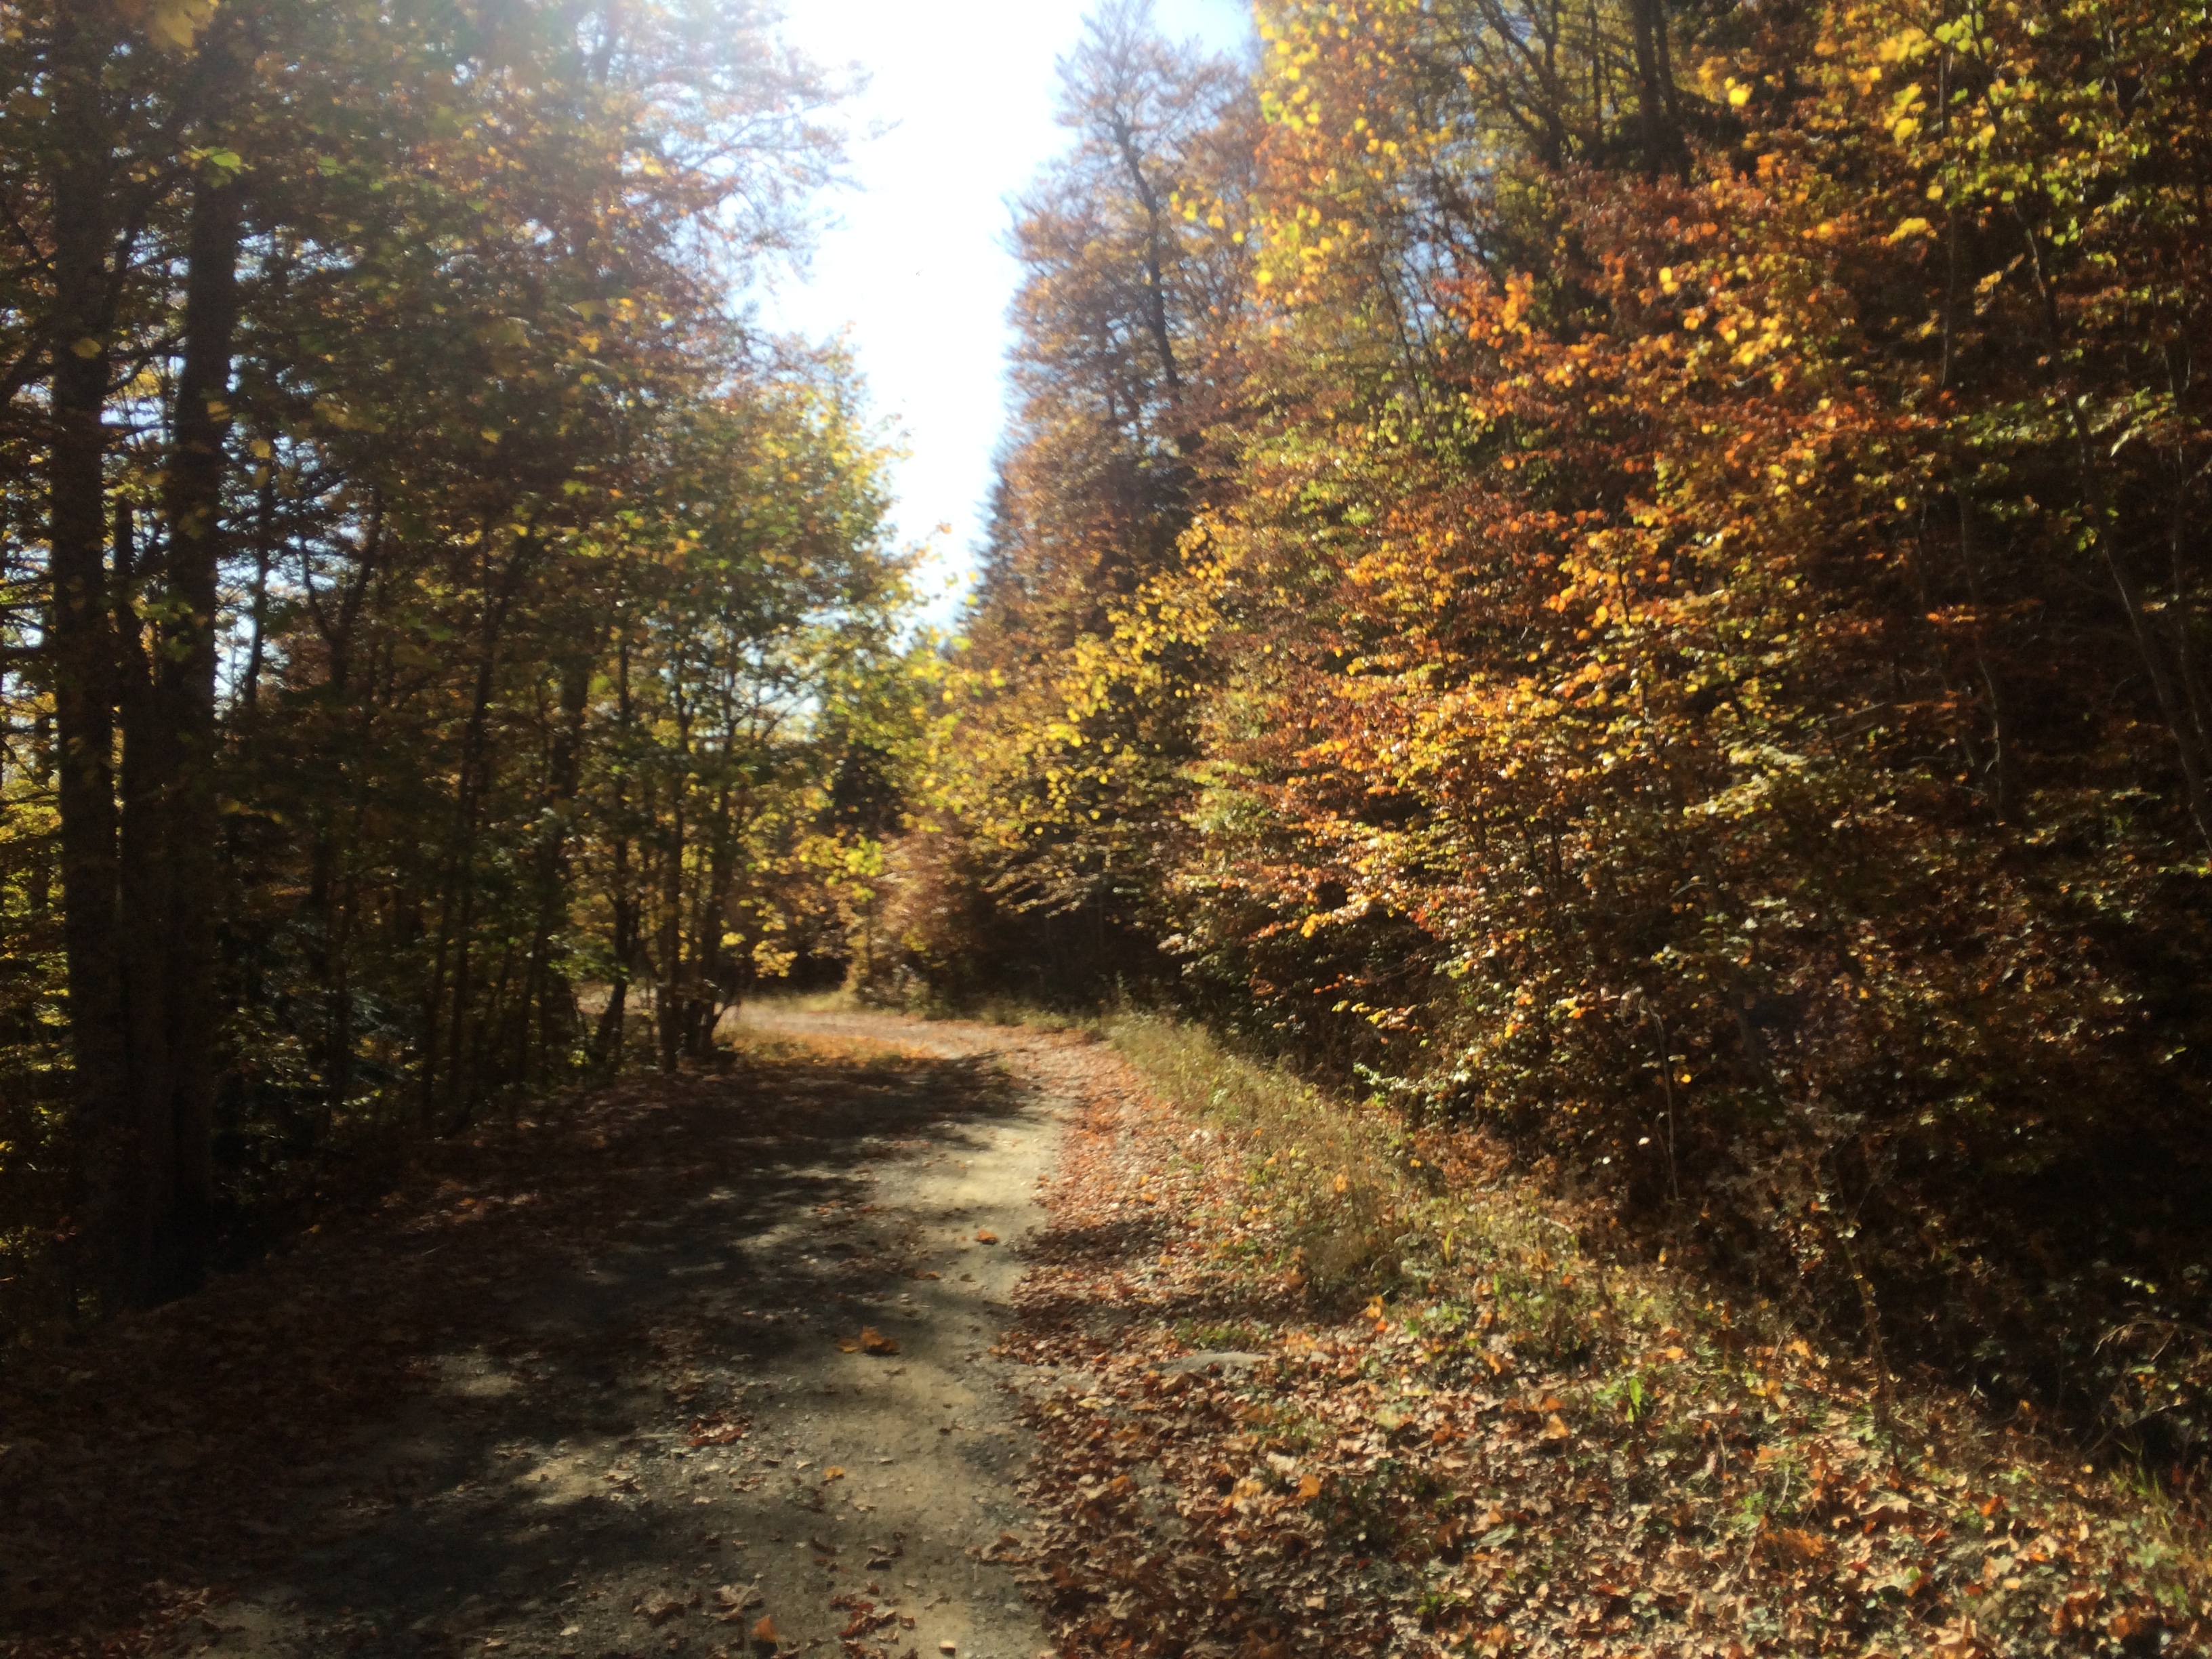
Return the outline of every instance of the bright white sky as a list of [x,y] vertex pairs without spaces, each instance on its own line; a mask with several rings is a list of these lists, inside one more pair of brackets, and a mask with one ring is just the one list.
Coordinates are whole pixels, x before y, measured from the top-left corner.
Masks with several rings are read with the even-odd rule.
[[[783,33],[790,44],[827,65],[857,64],[871,83],[852,106],[851,174],[860,188],[836,193],[828,204],[837,220],[823,236],[806,280],[782,282],[763,305],[767,322],[820,339],[845,331],[878,415],[904,434],[910,457],[899,470],[897,523],[903,542],[929,541],[939,550],[943,575],[964,578],[982,532],[994,451],[1003,428],[1006,313],[1018,275],[1006,248],[1010,200],[1066,143],[1068,134],[1052,120],[1057,83],[1054,63],[1078,43],[1087,0],[792,0]],[[1198,36],[1216,50],[1237,51],[1251,27],[1246,0],[1155,0],[1155,22],[1171,40]]]

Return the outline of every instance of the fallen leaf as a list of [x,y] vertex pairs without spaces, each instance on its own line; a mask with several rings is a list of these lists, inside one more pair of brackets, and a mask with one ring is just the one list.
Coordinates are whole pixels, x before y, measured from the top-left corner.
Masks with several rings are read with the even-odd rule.
[[751,1639],[757,1644],[772,1646],[780,1642],[780,1635],[772,1616],[764,1615],[754,1625],[751,1633]]
[[823,1476],[824,1482],[843,1479],[847,1472],[842,1466],[831,1466],[824,1469]]
[[1544,1439],[1554,1441],[1562,1440],[1571,1437],[1571,1431],[1560,1415],[1555,1412],[1548,1415],[1542,1436]]
[[760,1592],[749,1587],[743,1589],[726,1584],[717,1588],[714,1593],[716,1601],[723,1610],[719,1616],[723,1622],[734,1622],[740,1619],[745,1611],[762,1603],[764,1598]]
[[1318,1475],[1310,1473],[1301,1478],[1297,1489],[1297,1494],[1300,1501],[1310,1501],[1321,1494],[1322,1484]]
[[[986,1229],[978,1231],[975,1236],[977,1242],[985,1244],[994,1244],[999,1242],[998,1236],[991,1231]],[[946,1650],[950,1650],[949,1645]]]
[[1813,1532],[1789,1528],[1775,1528],[1767,1536],[1771,1553],[1787,1560],[1803,1565],[1816,1565],[1826,1559],[1830,1549],[1829,1540]]
[[899,1350],[898,1341],[883,1335],[876,1328],[865,1327],[857,1345],[860,1350],[872,1355],[886,1356],[897,1353]]

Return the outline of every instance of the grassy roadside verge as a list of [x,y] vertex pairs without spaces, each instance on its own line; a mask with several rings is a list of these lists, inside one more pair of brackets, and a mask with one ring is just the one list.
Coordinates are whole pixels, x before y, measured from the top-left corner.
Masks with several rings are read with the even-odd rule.
[[[1306,1653],[2011,1655],[2203,1653],[2212,1625],[2203,1531],[2148,1491],[1937,1389],[1880,1380],[1794,1331],[1779,1310],[1733,1305],[1683,1273],[1604,1251],[1605,1220],[1540,1194],[1477,1134],[1414,1127],[1387,1110],[1342,1102],[1224,1051],[1200,1030],[1145,1015],[1092,1022],[1143,1089],[1090,1109],[1051,1194],[1060,1249],[1042,1269],[1020,1346],[1024,1357],[1080,1366],[1085,1381],[1042,1404],[1039,1580],[1070,1653]],[[1066,1322],[1054,1312],[1086,1300],[1117,1310],[1110,1326]]]

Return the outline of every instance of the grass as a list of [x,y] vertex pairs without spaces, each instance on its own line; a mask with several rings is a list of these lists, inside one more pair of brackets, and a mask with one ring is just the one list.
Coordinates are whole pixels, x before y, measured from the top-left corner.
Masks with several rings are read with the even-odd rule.
[[[2118,1608],[2123,1577],[2141,1606],[2155,1602],[2183,1651],[2212,1619],[2212,1566],[2203,1517],[2175,1506],[2140,1471],[2085,1465],[2079,1449],[1994,1419],[1977,1401],[1923,1378],[1879,1377],[1858,1357],[1826,1350],[1775,1304],[1740,1305],[1686,1269],[1608,1246],[1617,1235],[1605,1211],[1545,1190],[1479,1132],[1415,1122],[1382,1102],[1346,1100],[1231,1050],[1203,1029],[1151,1013],[1121,1012],[1085,1022],[1009,1005],[981,1016],[1049,1029],[1083,1029],[1113,1046],[1161,1099],[1233,1141],[1243,1184],[1245,1268],[1303,1279],[1322,1320],[1366,1317],[1416,1339],[1376,1381],[1396,1390],[1480,1383],[1554,1401],[1616,1464],[1626,1455],[1654,1512],[1672,1514],[1681,1535],[1725,1543],[1772,1577],[1850,1553],[1856,1529],[1886,1527],[1884,1504],[1911,1509],[1917,1531],[2022,1560],[2025,1589],[1985,1598],[1963,1582],[1946,1601],[2002,1650],[2041,1650],[2071,1613],[2053,1609],[2064,1585],[2106,1583]],[[1716,1477],[1709,1459],[1720,1422],[1755,1448]],[[1189,1331],[1203,1346],[1269,1346],[1260,1332]],[[2132,1614],[2113,1613],[2107,1651],[2141,1646]]]

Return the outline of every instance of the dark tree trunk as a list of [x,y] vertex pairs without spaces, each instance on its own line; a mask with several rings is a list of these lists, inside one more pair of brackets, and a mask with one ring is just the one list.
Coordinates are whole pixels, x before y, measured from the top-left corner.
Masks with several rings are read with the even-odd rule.
[[[637,940],[637,910],[629,868],[630,842],[626,821],[628,787],[618,772],[611,814],[610,892],[612,917],[611,944],[611,978],[608,998],[596,1026],[591,1048],[594,1070],[610,1071],[620,1063],[627,1012],[627,992],[635,970]],[[626,632],[617,644],[615,663],[618,744],[625,757],[632,725],[629,643]]]
[[553,941],[567,916],[570,873],[570,817],[580,783],[585,716],[592,669],[589,660],[574,658],[562,665],[559,683],[559,705],[548,758],[547,779],[550,829],[539,850],[538,913],[531,947],[520,1072],[522,1080],[532,1080],[530,1028],[535,1019],[538,1081],[548,1079],[546,1059],[557,1048],[573,1042],[574,1019],[573,996],[567,977],[553,969],[550,955]]
[[[125,916],[137,946],[131,953],[131,1091],[145,1153],[146,1197],[138,1237],[137,1290],[147,1299],[162,1299],[194,1288],[204,1270],[214,1195],[217,923],[221,906],[216,696],[218,580],[223,545],[222,513],[233,348],[239,318],[238,266],[242,225],[242,188],[234,177],[209,167],[195,181],[189,222],[181,361],[161,501],[167,536],[160,568],[163,599],[145,681],[131,705],[142,717],[126,734],[125,794],[131,817],[145,814],[143,835],[125,826],[133,853],[125,880],[150,886],[148,917]],[[222,109],[239,71],[227,43],[212,39],[203,51],[214,108]]]
[[51,585],[51,658],[54,677],[60,862],[76,1122],[97,1279],[119,1287],[126,1274],[137,1153],[128,1121],[118,931],[118,817],[114,790],[114,647],[107,580],[104,407],[112,374],[108,341],[117,295],[108,262],[114,230],[110,214],[113,142],[101,89],[111,42],[99,8],[71,5],[55,9],[52,94],[59,145],[52,168],[54,312],[49,339],[51,434],[47,480]]
[[1638,109],[1644,173],[1653,179],[1679,155],[1680,142],[1674,116],[1674,98],[1662,0],[1631,0],[1632,24],[1638,89]]
[[[671,787],[671,825],[662,874],[661,921],[655,1004],[661,1071],[676,1072],[681,1050],[686,981],[684,969],[683,899],[686,825],[684,786],[680,778]],[[678,738],[688,756],[688,730]]]

